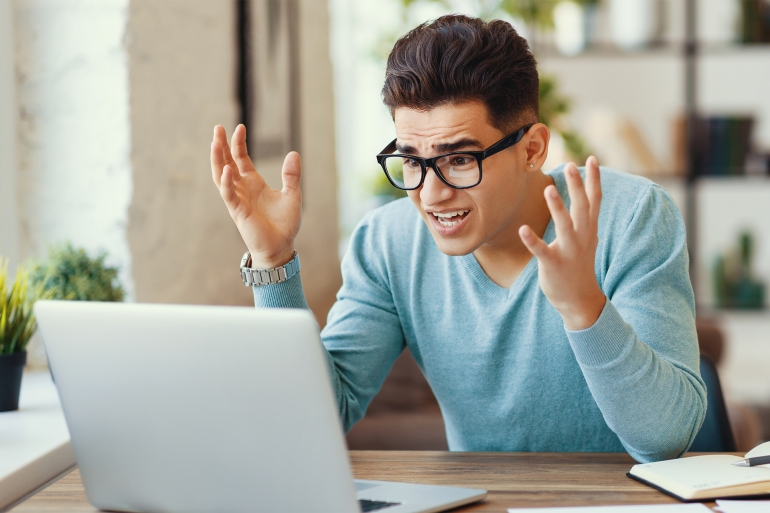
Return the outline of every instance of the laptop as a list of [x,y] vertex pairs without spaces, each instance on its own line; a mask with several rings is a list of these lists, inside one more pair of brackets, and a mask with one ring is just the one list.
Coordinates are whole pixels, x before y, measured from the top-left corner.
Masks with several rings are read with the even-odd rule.
[[137,512],[324,512],[343,513],[375,510],[390,513],[438,512],[484,499],[485,490],[353,479],[325,353],[311,312],[304,310],[79,302],[75,301],[37,301],[35,311],[70,433],[72,444],[89,502],[98,509]]

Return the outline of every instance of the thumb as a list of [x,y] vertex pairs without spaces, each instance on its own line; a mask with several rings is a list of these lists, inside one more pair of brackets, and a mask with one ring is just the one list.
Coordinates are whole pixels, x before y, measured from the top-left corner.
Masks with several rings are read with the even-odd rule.
[[296,194],[300,192],[301,178],[301,160],[299,154],[293,150],[292,152],[288,153],[284,161],[282,169],[282,178],[283,188],[281,192],[284,194]]

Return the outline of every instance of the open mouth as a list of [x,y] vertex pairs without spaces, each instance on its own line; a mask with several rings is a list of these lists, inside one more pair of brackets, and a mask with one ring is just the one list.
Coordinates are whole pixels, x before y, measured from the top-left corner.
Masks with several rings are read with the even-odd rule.
[[434,212],[431,213],[440,225],[447,227],[451,227],[459,224],[466,216],[469,212],[469,210],[459,210],[457,211],[440,213]]

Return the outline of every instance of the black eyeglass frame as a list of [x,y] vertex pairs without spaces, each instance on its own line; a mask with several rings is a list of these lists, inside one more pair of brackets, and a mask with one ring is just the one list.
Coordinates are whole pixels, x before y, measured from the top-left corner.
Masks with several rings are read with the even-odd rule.
[[[433,169],[439,179],[446,185],[455,189],[468,189],[476,186],[482,181],[482,161],[491,156],[520,142],[524,135],[535,123],[524,126],[516,131],[506,136],[482,151],[460,151],[448,153],[429,158],[423,158],[406,154],[389,153],[396,149],[396,138],[376,156],[378,162],[384,171],[389,182],[395,187],[401,190],[416,190],[422,186],[427,175],[427,168]],[[460,186],[454,185],[448,182],[436,166],[436,162],[440,159],[452,155],[468,155],[476,158],[479,170],[478,181],[472,185]],[[396,184],[387,171],[385,160],[391,157],[405,157],[420,163],[422,173],[419,183],[414,187],[402,187]]]

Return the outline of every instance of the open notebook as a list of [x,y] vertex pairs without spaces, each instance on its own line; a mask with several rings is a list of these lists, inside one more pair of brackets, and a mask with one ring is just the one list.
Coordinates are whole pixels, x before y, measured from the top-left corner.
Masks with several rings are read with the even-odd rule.
[[[731,464],[744,458],[737,456],[716,454],[710,455],[689,457],[652,463],[635,465],[627,475],[677,498],[683,501],[692,501],[721,498],[770,494],[770,464],[751,467],[736,467]],[[770,441],[759,446],[746,453],[745,458],[770,455]]]

